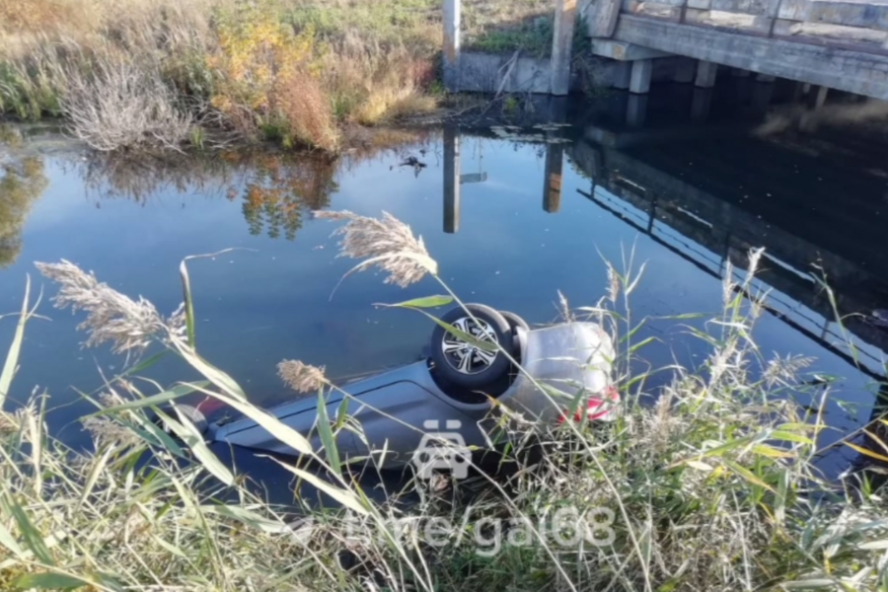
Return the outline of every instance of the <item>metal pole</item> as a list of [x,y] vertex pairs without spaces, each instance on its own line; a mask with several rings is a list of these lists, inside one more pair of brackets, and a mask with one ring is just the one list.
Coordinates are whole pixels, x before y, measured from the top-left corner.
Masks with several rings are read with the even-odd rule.
[[459,92],[460,68],[460,38],[461,16],[461,0],[444,0],[443,15],[444,36],[443,67],[444,86],[451,92]]

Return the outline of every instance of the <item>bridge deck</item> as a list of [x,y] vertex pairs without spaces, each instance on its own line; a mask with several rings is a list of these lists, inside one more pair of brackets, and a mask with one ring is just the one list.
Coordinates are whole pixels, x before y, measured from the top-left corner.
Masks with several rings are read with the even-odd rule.
[[[709,64],[717,64],[876,98],[888,100],[888,0],[659,0],[655,2],[641,2],[637,0],[597,0],[590,5],[587,21],[590,35],[599,42],[598,54],[623,60],[642,59],[668,54],[693,58]],[[619,48],[619,55],[614,55],[613,41],[628,43],[655,53],[627,52],[624,47]]]

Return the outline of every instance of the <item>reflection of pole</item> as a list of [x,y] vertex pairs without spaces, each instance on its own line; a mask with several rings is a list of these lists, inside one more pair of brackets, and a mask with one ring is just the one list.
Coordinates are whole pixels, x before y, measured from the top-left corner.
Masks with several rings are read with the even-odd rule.
[[556,213],[560,210],[562,187],[562,179],[563,157],[564,148],[562,143],[548,143],[546,151],[544,195],[543,209],[549,213]]
[[648,95],[644,95],[630,94],[627,101],[626,120],[627,127],[638,128],[642,127],[645,123],[648,99]]
[[460,210],[460,160],[459,145],[460,139],[456,128],[447,126],[444,130],[444,233],[455,234],[459,230]]
[[694,122],[702,122],[708,119],[709,115],[712,97],[712,88],[695,88],[692,102],[691,113],[691,117]]
[[[562,180],[564,145],[559,140],[560,131],[547,131],[547,141],[544,180],[543,210],[549,213],[556,213],[560,210],[562,190]],[[563,123],[566,118],[566,98],[551,98],[552,123]]]

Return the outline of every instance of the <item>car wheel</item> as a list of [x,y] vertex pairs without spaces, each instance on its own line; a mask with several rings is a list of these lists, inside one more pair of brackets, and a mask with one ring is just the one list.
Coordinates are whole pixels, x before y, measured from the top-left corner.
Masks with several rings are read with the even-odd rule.
[[529,325],[523,318],[516,314],[511,312],[505,311],[500,311],[500,313],[507,321],[512,329],[522,328],[526,331],[530,331]]
[[510,326],[513,336],[513,346],[511,352],[513,357],[520,362],[520,358],[522,352],[520,332],[528,333],[530,330],[528,323],[520,316],[514,313],[506,311],[500,311],[500,314],[506,319]]
[[[507,357],[500,351],[488,351],[464,340],[446,330],[438,325],[433,332],[431,343],[431,354],[437,371],[449,381],[458,386],[466,388],[479,388],[490,384],[501,378],[509,371],[510,363]],[[469,304],[465,306],[471,315],[461,308],[455,309],[444,315],[441,320],[481,341],[511,349],[514,344],[514,334],[510,325],[504,316],[492,308],[477,304]]]

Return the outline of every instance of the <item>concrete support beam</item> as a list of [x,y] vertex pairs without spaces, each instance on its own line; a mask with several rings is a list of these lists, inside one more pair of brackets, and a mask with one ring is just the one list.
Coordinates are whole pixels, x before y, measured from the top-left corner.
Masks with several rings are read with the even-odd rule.
[[695,60],[684,58],[677,63],[675,73],[674,72],[673,80],[678,83],[689,83],[693,81],[696,73],[697,64]]
[[825,104],[828,94],[829,88],[825,86],[820,86],[817,90],[816,95],[814,99],[814,109],[816,110],[821,108]]
[[444,129],[443,135],[444,151],[443,183],[444,189],[444,216],[443,229],[445,233],[454,234],[459,231],[460,215],[460,136],[456,128],[449,126]]
[[623,62],[616,65],[614,72],[613,87],[617,89],[624,90],[629,88],[631,79],[631,70],[632,66],[630,62]]
[[697,72],[695,84],[698,88],[712,88],[715,84],[718,66],[715,62],[699,61],[697,68]]
[[622,61],[632,61],[643,59],[666,57],[671,54],[635,44],[616,41],[609,39],[593,39],[592,44],[592,52],[594,55]]
[[552,68],[551,83],[551,94],[558,96],[568,95],[570,88],[571,60],[577,9],[577,0],[556,0],[553,40],[551,59]]
[[629,90],[633,93],[638,94],[645,94],[649,92],[652,72],[653,68],[653,63],[651,59],[632,61]]
[[792,41],[755,35],[726,33],[715,28],[690,26],[622,13],[614,33],[615,40],[645,45],[658,50],[706,61],[849,92],[888,100],[888,58],[883,55],[851,49],[837,45],[806,43],[801,40]]
[[459,91],[460,59],[461,0],[444,0],[443,13],[444,41],[443,56],[443,74],[444,84],[447,89],[454,92]]

